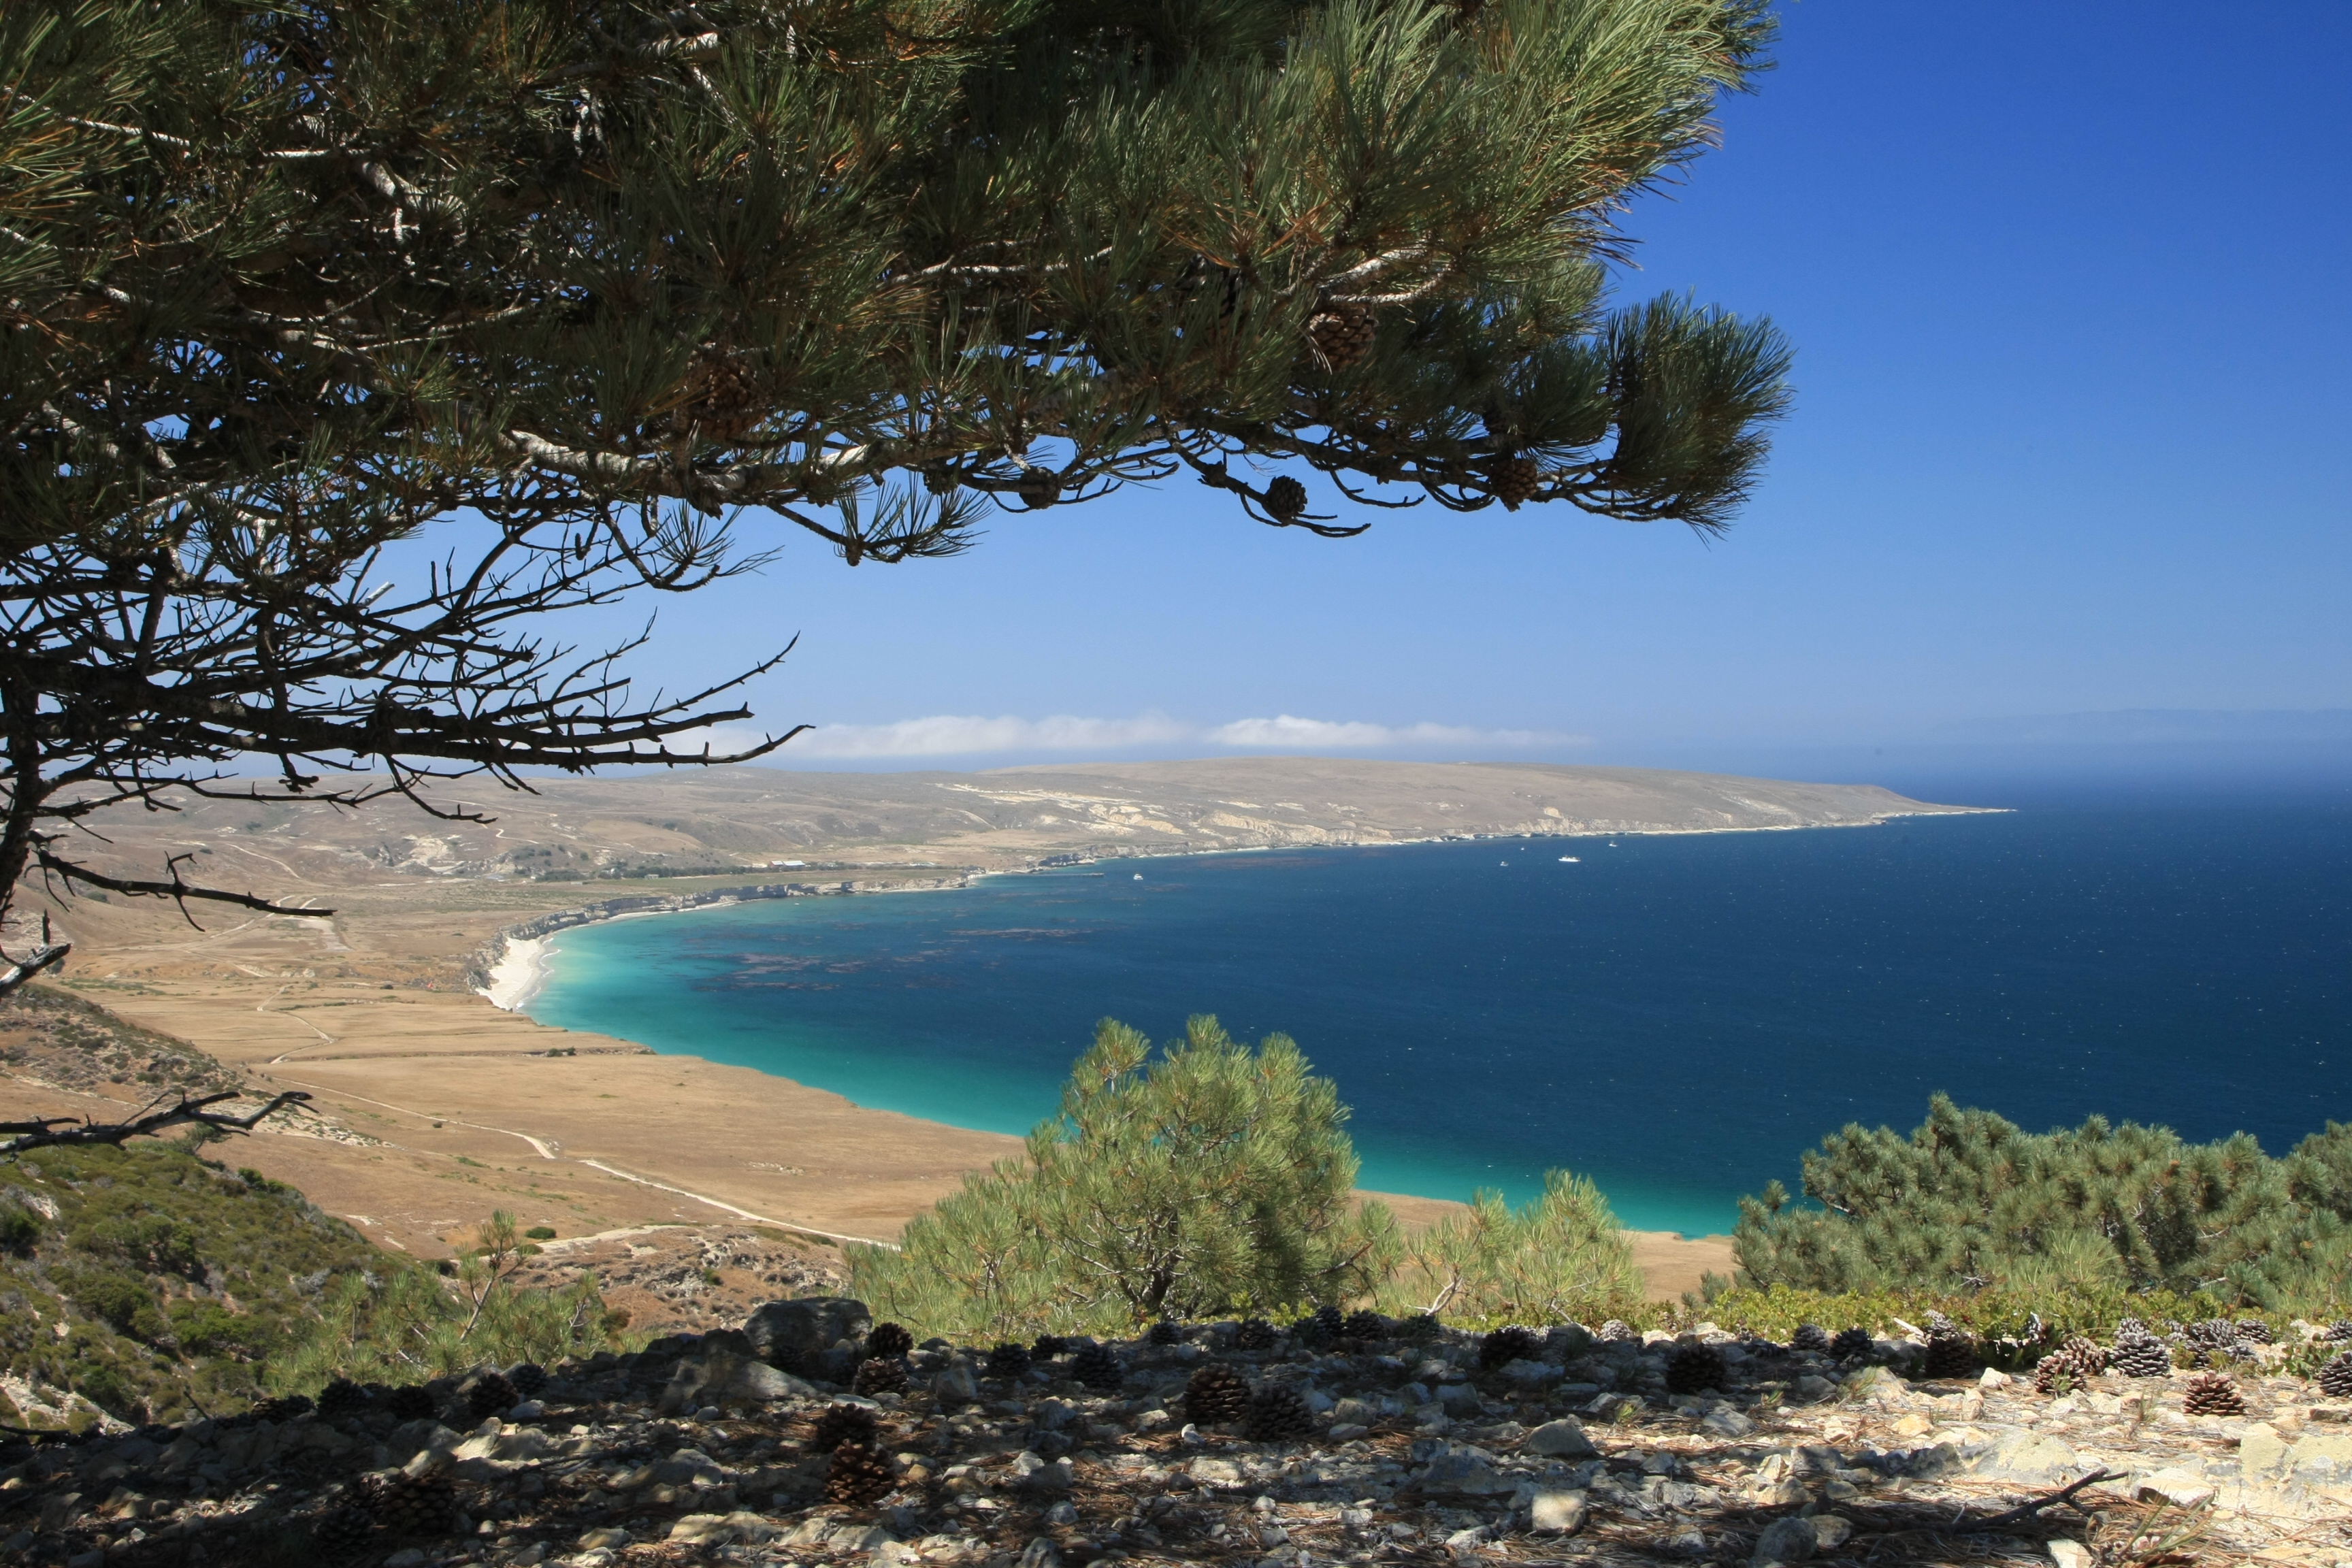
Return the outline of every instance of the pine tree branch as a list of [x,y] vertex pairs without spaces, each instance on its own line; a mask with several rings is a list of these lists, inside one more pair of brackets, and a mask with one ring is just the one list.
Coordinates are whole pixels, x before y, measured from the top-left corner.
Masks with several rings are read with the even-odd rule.
[[289,1105],[308,1102],[312,1096],[303,1090],[280,1091],[258,1110],[240,1117],[210,1110],[215,1104],[246,1098],[243,1090],[228,1090],[193,1100],[183,1096],[175,1105],[120,1122],[95,1122],[87,1119],[47,1118],[0,1123],[0,1134],[16,1134],[0,1144],[0,1156],[16,1155],[39,1148],[100,1145],[118,1146],[132,1137],[153,1136],[173,1126],[200,1125],[224,1131],[247,1133],[265,1119]]

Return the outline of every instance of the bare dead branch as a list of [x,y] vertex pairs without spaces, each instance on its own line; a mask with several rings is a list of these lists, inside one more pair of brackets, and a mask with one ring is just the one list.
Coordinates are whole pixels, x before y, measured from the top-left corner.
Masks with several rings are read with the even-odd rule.
[[263,1120],[289,1105],[310,1101],[310,1094],[298,1090],[280,1091],[258,1110],[240,1117],[211,1110],[211,1106],[245,1098],[243,1091],[232,1089],[192,1100],[184,1096],[171,1107],[117,1123],[65,1118],[46,1118],[0,1123],[0,1133],[16,1135],[0,1143],[0,1156],[13,1155],[45,1147],[102,1145],[119,1146],[132,1137],[153,1136],[173,1126],[201,1125],[226,1132],[247,1133]]

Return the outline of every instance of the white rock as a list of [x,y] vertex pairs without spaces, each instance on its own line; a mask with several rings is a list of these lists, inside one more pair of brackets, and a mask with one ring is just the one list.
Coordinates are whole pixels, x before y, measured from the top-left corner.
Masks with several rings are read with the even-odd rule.
[[1584,1521],[1588,1505],[1586,1493],[1580,1490],[1559,1489],[1543,1489],[1537,1491],[1529,1505],[1530,1528],[1538,1532],[1570,1533],[1577,1530]]
[[2055,1568],[2095,1568],[2095,1560],[2085,1546],[2074,1541],[2060,1538],[2047,1542],[2047,1552]]
[[2007,1385],[2014,1381],[2011,1376],[1996,1368],[1987,1367],[1979,1379],[1980,1387],[1990,1389]]
[[1817,1546],[1820,1550],[1832,1550],[1843,1543],[1852,1536],[1853,1527],[1848,1520],[1835,1514],[1821,1514],[1812,1517],[1811,1521]]
[[2161,1501],[2181,1508],[2192,1508],[2210,1500],[2217,1489],[2200,1478],[2178,1468],[2168,1468],[2140,1479],[2135,1492],[2137,1500],[2145,1502]]

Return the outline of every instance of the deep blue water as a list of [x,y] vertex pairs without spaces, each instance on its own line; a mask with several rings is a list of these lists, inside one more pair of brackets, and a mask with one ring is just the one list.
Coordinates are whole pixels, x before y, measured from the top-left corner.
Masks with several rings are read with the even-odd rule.
[[1728,1228],[1736,1197],[1778,1174],[1794,1188],[1800,1151],[1849,1121],[1914,1127],[1936,1089],[2039,1130],[2092,1114],[2168,1124],[2199,1140],[2250,1130],[2276,1153],[2330,1118],[2352,1120],[2352,793],[2335,791],[2196,800],[2058,798],[2000,816],[1906,819],[1867,829],[1432,845],[1151,860],[989,880],[965,891],[767,902],[567,931],[535,1018],[774,1072],[874,1105],[972,1128],[1021,1132],[1054,1109],[1061,1079],[1105,1015],[1171,1038],[1191,1012],[1214,1012],[1237,1037],[1288,1032],[1350,1103],[1365,1186],[1450,1198],[1488,1184],[1522,1198],[1556,1165],[1592,1174],[1630,1226],[1701,1233]]

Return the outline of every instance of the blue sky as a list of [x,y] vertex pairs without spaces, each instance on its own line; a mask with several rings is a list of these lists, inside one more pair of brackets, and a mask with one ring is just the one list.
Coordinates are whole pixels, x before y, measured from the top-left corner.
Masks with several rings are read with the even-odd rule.
[[797,539],[762,576],[667,605],[641,672],[679,684],[796,631],[801,650],[755,693],[762,721],[825,725],[797,760],[817,766],[996,765],[1013,760],[1266,749],[1759,767],[1807,748],[1854,757],[1975,733],[1990,719],[2123,710],[2352,709],[2352,151],[2339,72],[2352,51],[2352,5],[1801,2],[1784,7],[1779,68],[1721,113],[1726,141],[1677,190],[1631,213],[1640,268],[1619,279],[1625,299],[1669,289],[1779,321],[1796,342],[1798,401],[1756,501],[1721,542],[1548,508],[1381,514],[1369,535],[1339,542],[1264,529],[1191,483],[995,523],[964,559],[853,570]]

